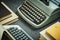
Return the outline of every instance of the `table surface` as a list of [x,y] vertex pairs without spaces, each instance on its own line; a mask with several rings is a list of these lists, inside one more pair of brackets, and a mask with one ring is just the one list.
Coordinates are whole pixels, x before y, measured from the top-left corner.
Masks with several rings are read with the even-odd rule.
[[60,19],[59,18],[45,26],[43,28],[37,29],[34,28],[25,21],[18,15],[17,10],[18,6],[22,4],[21,3],[25,0],[3,0],[3,2],[5,2],[15,13],[19,16],[19,20],[16,22],[12,23],[12,25],[18,25],[24,30],[35,40],[39,40],[40,35],[39,32],[40,32],[48,27],[58,21],[60,22]]

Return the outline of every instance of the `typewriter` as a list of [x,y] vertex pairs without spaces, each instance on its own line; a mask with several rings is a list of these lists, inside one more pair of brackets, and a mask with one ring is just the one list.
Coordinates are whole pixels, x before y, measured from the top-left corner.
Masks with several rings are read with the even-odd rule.
[[60,11],[60,0],[25,0],[17,9],[19,14],[25,21],[31,25],[36,28],[40,28],[45,26],[46,25],[59,17]]
[[[8,40],[33,40],[33,38],[28,35],[20,26],[16,25],[7,25],[2,27],[5,29],[2,36],[2,40],[6,40],[5,39]],[[6,38],[7,38],[8,39],[6,39]]]

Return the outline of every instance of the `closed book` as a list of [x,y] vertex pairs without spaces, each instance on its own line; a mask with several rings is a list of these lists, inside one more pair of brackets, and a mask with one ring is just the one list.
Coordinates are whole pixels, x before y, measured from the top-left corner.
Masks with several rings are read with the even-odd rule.
[[43,40],[60,40],[60,22],[57,22],[47,28],[40,32],[40,38],[38,39]]
[[60,40],[60,23],[57,23],[55,24],[50,28],[46,30],[46,34],[53,38],[55,40]]

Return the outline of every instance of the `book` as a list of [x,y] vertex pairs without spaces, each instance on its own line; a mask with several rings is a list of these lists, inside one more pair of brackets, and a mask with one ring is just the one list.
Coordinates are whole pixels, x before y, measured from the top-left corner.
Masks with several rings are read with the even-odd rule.
[[11,16],[11,12],[8,10],[0,3],[0,21],[1,21]]
[[12,23],[18,20],[18,16],[7,6],[4,2],[1,2],[1,3],[5,8],[11,12],[11,17],[8,18],[0,22],[0,25],[7,25]]
[[[40,32],[40,36],[39,40],[60,40],[59,38],[60,36],[60,31],[59,33],[60,27],[60,22],[57,22],[55,23],[49,27],[44,30]],[[58,26],[59,26],[59,27],[58,28]]]
[[53,40],[60,40],[60,23],[55,23],[57,24],[52,25],[52,27],[46,30],[46,34],[53,38]]

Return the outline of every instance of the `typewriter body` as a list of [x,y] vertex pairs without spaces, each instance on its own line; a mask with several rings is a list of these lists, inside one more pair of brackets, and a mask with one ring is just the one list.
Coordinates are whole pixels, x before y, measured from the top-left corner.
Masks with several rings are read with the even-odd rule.
[[[57,3],[53,2],[57,0],[26,0],[22,3],[23,4],[18,7],[18,9],[17,9],[19,13],[20,16],[28,23],[34,27],[36,28],[40,28],[53,21],[54,20],[59,17],[59,14],[60,14],[60,7],[59,7],[60,3],[57,2]],[[58,3],[58,4],[57,3]]]

